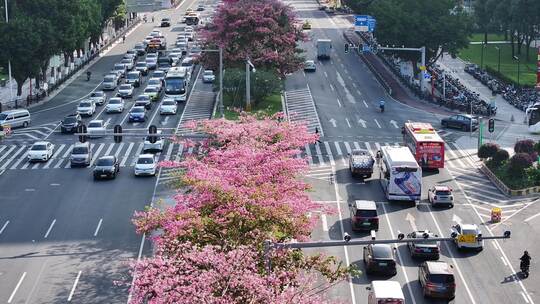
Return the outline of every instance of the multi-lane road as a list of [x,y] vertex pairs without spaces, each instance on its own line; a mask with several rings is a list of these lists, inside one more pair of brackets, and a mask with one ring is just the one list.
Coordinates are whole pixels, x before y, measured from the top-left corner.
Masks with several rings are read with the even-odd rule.
[[[469,134],[453,130],[438,129],[446,143],[446,167],[436,172],[424,172],[422,201],[417,205],[386,201],[375,173],[373,178],[364,182],[352,178],[348,169],[347,153],[356,148],[369,149],[373,154],[382,146],[402,144],[401,128],[407,120],[431,123],[439,129],[441,116],[427,106],[422,108],[413,108],[390,99],[372,74],[356,54],[344,52],[343,31],[353,26],[344,15],[330,15],[318,10],[316,1],[288,1],[297,11],[300,18],[309,20],[312,25],[307,42],[303,44],[307,58],[317,62],[316,73],[298,72],[287,78],[285,98],[290,119],[307,121],[311,130],[318,128],[322,137],[320,142],[305,147],[303,155],[307,158],[311,169],[305,178],[313,187],[312,198],[324,205],[334,207],[335,213],[327,214],[314,210],[321,218],[312,236],[313,240],[341,240],[345,231],[355,238],[370,239],[368,234],[353,233],[350,226],[349,203],[356,199],[376,201],[380,219],[380,227],[376,238],[385,239],[396,238],[398,233],[427,229],[441,236],[449,236],[451,226],[459,222],[478,224],[484,235],[501,234],[506,228],[513,231],[513,239],[503,241],[486,241],[485,248],[481,253],[459,252],[453,243],[441,244],[441,260],[453,265],[457,286],[456,298],[451,303],[533,303],[538,301],[538,281],[534,278],[519,280],[519,257],[528,246],[529,252],[538,247],[525,240],[524,234],[532,235],[536,228],[530,224],[522,225],[524,219],[533,222],[538,208],[534,209],[537,198],[510,198],[503,194],[477,169],[479,159],[469,154],[470,147],[461,147],[457,140]],[[355,265],[364,273],[361,277],[340,284],[329,291],[331,298],[350,303],[367,303],[368,295],[367,286],[373,279],[390,279],[400,282],[408,304],[439,302],[424,298],[418,279],[419,261],[412,259],[406,245],[397,245],[398,274],[392,278],[365,275],[363,262],[363,250],[360,246],[340,247],[312,250],[338,256],[344,263]],[[456,204],[453,209],[433,209],[427,201],[427,188],[437,184],[445,184],[453,188]],[[316,61],[316,44],[316,39],[331,39],[333,46],[330,60]],[[503,208],[503,224],[490,224],[490,209],[495,206]],[[383,98],[386,102],[386,111],[380,114],[377,103]]]
[[[142,210],[156,200],[156,189],[165,188],[166,172],[160,172],[158,177],[134,178],[133,165],[142,148],[143,138],[124,137],[122,143],[114,143],[111,136],[90,140],[94,154],[94,160],[103,155],[116,155],[120,161],[120,174],[115,180],[93,182],[91,168],[70,168],[69,153],[78,139],[75,135],[61,134],[59,124],[66,115],[74,113],[79,102],[95,90],[99,90],[102,79],[122,58],[126,52],[144,39],[154,28],[158,28],[161,17],[171,17],[172,27],[160,28],[167,40],[169,47],[173,49],[177,34],[185,26],[179,22],[188,7],[195,7],[199,2],[189,0],[182,3],[178,8],[154,13],[155,22],[142,22],[127,34],[125,43],[118,42],[88,68],[93,74],[89,82],[83,72],[57,95],[45,104],[31,108],[32,122],[29,128],[15,130],[14,134],[0,143],[0,303],[126,303],[128,299],[128,287],[114,282],[130,283],[127,261],[152,252],[150,244],[135,232],[131,219],[135,211]],[[190,95],[186,103],[180,103],[177,115],[159,115],[159,102],[154,102],[145,122],[131,124],[126,117],[136,98],[126,100],[126,108],[122,114],[107,114],[104,110],[105,106],[98,106],[95,114],[83,120],[87,124],[90,120],[99,119],[105,120],[109,132],[118,123],[126,133],[146,133],[149,125],[155,125],[167,134],[187,132],[182,124],[191,119],[210,119],[215,98],[212,85],[202,83],[197,66],[189,90]],[[29,163],[26,159],[26,151],[36,140],[49,140],[56,146],[53,157],[46,163]],[[179,144],[167,142],[159,156],[159,160],[174,160],[192,152],[192,148],[185,148]],[[141,94],[148,80],[147,76],[140,87],[135,89],[134,96]],[[115,92],[107,92],[108,98],[114,96]],[[202,1],[210,8],[211,1]],[[209,9],[202,14],[211,14]]]
[[[441,236],[448,236],[450,227],[457,222],[478,224],[485,235],[498,234],[507,229],[513,230],[512,240],[489,241],[481,253],[459,253],[452,243],[442,244],[441,259],[453,265],[457,281],[456,303],[538,303],[539,284],[534,275],[523,282],[516,275],[517,259],[527,245],[535,258],[533,243],[538,232],[534,222],[539,220],[534,198],[507,198],[476,169],[479,160],[470,156],[456,141],[467,134],[450,130],[439,130],[446,143],[446,168],[423,176],[423,189],[436,184],[446,184],[454,189],[456,205],[453,209],[433,209],[426,202],[426,192],[418,206],[387,202],[376,178],[363,182],[350,177],[346,156],[352,149],[361,148],[374,152],[387,145],[399,145],[402,141],[400,130],[406,120],[429,122],[438,127],[441,117],[425,109],[411,108],[390,99],[367,68],[356,55],[342,53],[342,31],[352,26],[345,17],[318,11],[315,1],[289,1],[302,19],[309,19],[313,28],[308,33],[310,40],[303,44],[307,59],[315,59],[315,41],[322,38],[332,39],[334,47],[330,61],[317,61],[317,71],[313,73],[298,72],[287,77],[285,85],[285,105],[291,120],[308,120],[310,131],[318,129],[322,136],[320,143],[306,146],[303,153],[310,165],[310,170],[304,179],[313,186],[312,199],[335,208],[335,213],[327,214],[314,210],[321,218],[312,235],[313,240],[338,240],[347,232],[356,238],[369,238],[364,234],[353,233],[350,229],[348,203],[355,199],[376,200],[381,221],[377,238],[395,238],[399,232],[428,229]],[[14,135],[0,143],[0,303],[125,303],[129,297],[126,285],[114,285],[115,281],[129,282],[127,261],[151,253],[150,244],[133,231],[132,214],[160,198],[166,199],[171,192],[166,183],[175,177],[164,168],[156,178],[134,178],[132,165],[142,148],[142,139],[127,137],[120,143],[114,143],[111,138],[91,139],[96,158],[103,155],[116,155],[120,160],[120,175],[113,181],[93,182],[90,169],[71,169],[67,157],[77,137],[59,133],[59,120],[74,112],[78,102],[99,86],[102,78],[125,53],[155,28],[162,17],[170,17],[173,21],[171,28],[161,28],[170,45],[182,27],[178,21],[188,7],[195,7],[195,1],[187,0],[176,9],[155,13],[155,23],[142,23],[129,33],[125,43],[117,43],[89,68],[93,76],[89,82],[81,75],[46,104],[32,108],[32,124],[30,128],[16,130]],[[120,123],[124,131],[145,132],[152,123],[167,133],[184,133],[183,122],[192,119],[206,119],[211,115],[214,96],[211,85],[205,84],[198,77],[190,89],[190,96],[186,104],[179,104],[179,115],[160,116],[156,102],[145,123],[129,123],[126,118],[127,110],[122,114],[105,114],[102,105],[90,119],[105,119],[109,129]],[[400,281],[408,303],[425,303],[417,278],[418,261],[412,260],[406,246],[397,246],[398,274],[390,279]],[[341,283],[327,291],[330,298],[348,303],[367,303],[367,285],[374,279],[389,279],[363,275],[348,282]],[[31,144],[41,138],[55,143],[55,155],[46,163],[27,163],[25,154]],[[357,265],[363,271],[362,248],[354,246],[315,250],[336,256],[345,263]],[[195,151],[176,143],[167,143],[159,156],[159,160],[175,160]],[[504,223],[489,224],[489,211],[492,206],[502,206]],[[386,113],[378,112],[378,102],[386,99]],[[135,92],[136,97],[145,86],[144,82]]]

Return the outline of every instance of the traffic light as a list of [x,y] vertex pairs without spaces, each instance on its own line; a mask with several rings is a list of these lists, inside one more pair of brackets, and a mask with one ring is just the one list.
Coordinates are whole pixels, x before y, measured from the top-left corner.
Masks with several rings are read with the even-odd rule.
[[80,135],[79,136],[79,141],[82,143],[86,142],[87,138],[87,135],[83,135],[87,133],[87,128],[85,124],[82,124],[78,126],[77,131]]
[[494,119],[489,119],[488,126],[488,131],[491,133],[495,132],[494,131],[494,127],[495,123]]
[[122,127],[119,125],[115,125],[114,128],[114,134],[115,132],[114,138],[114,142],[116,143],[120,143],[122,140],[122,135],[116,135],[122,133]]
[[[157,134],[157,127],[154,125],[150,125],[149,128],[149,134]],[[149,140],[151,143],[155,143],[157,140],[157,136],[154,136],[150,135],[149,138]]]
[[349,53],[349,47],[350,47],[348,43],[345,43],[344,47],[345,49],[345,53]]

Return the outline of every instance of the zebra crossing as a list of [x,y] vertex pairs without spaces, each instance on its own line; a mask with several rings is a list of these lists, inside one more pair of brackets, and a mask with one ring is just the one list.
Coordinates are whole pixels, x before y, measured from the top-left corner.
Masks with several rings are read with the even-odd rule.
[[285,102],[286,112],[288,116],[290,121],[307,122],[308,131],[314,134],[317,127],[320,132],[322,136],[324,136],[323,132],[310,89],[308,85],[305,89],[295,90],[290,90],[285,92]]
[[215,93],[206,91],[193,91],[190,96],[180,120],[177,127],[176,134],[196,134],[199,132],[193,132],[193,130],[186,127],[186,123],[190,121],[205,120],[210,119],[212,116],[214,106],[215,98]]

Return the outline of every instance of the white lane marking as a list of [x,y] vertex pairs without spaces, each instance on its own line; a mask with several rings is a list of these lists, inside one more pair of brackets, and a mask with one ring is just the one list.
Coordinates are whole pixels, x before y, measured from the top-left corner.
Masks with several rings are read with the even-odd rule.
[[335,89],[331,83],[330,86],[330,87],[332,91],[335,91]]
[[338,105],[341,109],[342,105],[339,99],[337,98],[336,98]]
[[134,144],[135,143],[131,142],[128,147],[128,149],[127,149],[125,154],[124,155],[123,160],[122,160],[120,165],[121,167],[125,167],[125,164],[134,145]]
[[366,101],[364,99],[363,102],[366,108],[370,108],[369,107]]
[[505,266],[508,266],[507,262],[506,262],[502,256],[500,257],[502,261]]
[[328,75],[326,71],[324,71],[324,74],[327,79],[328,77]]
[[[462,282],[471,301],[471,303],[475,304],[476,302],[468,285],[454,256],[451,251],[449,246],[447,242],[443,242],[446,248],[450,258],[452,259],[453,264],[458,272],[459,277],[460,277]],[[429,211],[429,213],[432,218],[439,233],[439,235],[444,235],[433,213],[433,212],[432,208],[428,205],[426,205]]]
[[54,133],[56,129],[60,126],[60,123],[59,123],[50,131],[51,132],[47,134],[43,139],[44,140],[48,139],[49,136]]
[[349,128],[353,128],[352,127],[347,117],[346,119],[345,117],[346,121],[346,122]]
[[119,159],[119,155],[122,149],[123,149],[124,143],[122,143],[124,142],[120,143],[119,147],[115,153],[115,157],[118,159]]
[[520,293],[526,303],[530,303],[523,291],[520,292]]
[[326,141],[324,141],[324,145],[326,150],[329,157],[330,162],[331,166],[335,166],[335,163],[333,155],[331,151],[329,143]]
[[350,146],[348,142],[344,142],[347,153],[350,154],[351,152],[352,151]]
[[[24,145],[18,150],[8,159],[6,161],[2,167],[0,169],[4,170],[19,154],[20,153],[25,149],[26,149],[26,146]],[[24,153],[22,156],[23,160],[24,158]],[[9,151],[8,152],[9,154]]]
[[[37,169],[39,167],[40,163],[39,162],[35,162],[37,163],[34,163],[31,169]],[[50,163],[48,162],[50,161],[46,161],[46,164]]]
[[529,217],[530,218],[528,218],[523,221],[527,222],[539,216],[540,216],[540,213],[538,213],[534,215]]
[[[58,163],[53,167],[55,168],[59,168],[64,159],[66,159],[66,158],[71,151],[72,149],[70,145],[68,148],[62,156],[62,158],[58,160]],[[64,168],[69,168],[70,166],[70,161],[68,161]]]
[[0,233],[1,235],[9,223],[11,221],[7,220],[4,224],[0,230]]
[[94,233],[94,237],[96,237],[99,231],[102,224],[103,219],[101,217],[100,219]]
[[366,147],[370,154],[374,157],[375,155],[373,151],[369,142],[365,142]]
[[50,183],[50,186],[56,186],[54,187],[59,186],[61,185],[58,183]]
[[375,122],[378,127],[378,128],[382,128],[378,121],[376,120],[378,119],[374,119]]
[[323,231],[329,231],[328,227],[327,218],[325,214],[323,212],[321,215],[321,220],[323,228]]
[[168,147],[167,151],[163,160],[166,161],[167,161],[171,160],[171,156],[174,145],[173,143],[170,143]]
[[27,273],[25,272],[24,272],[18,282],[16,286],[8,300],[7,303],[11,303],[16,293],[25,277]]
[[315,144],[315,149],[317,154],[316,155],[319,161],[319,166],[322,167],[326,165],[324,162],[322,153],[321,151],[319,142],[318,142],[316,143]]
[[33,192],[36,190],[33,188],[27,188],[23,191],[28,192]]
[[53,220],[46,233],[44,236],[44,238],[47,238],[51,231],[56,221],[56,219],[53,219]]
[[[341,211],[340,205],[341,199],[339,194],[338,189],[337,183],[334,182],[334,191],[336,199],[337,211],[338,209],[339,222],[342,235],[345,231],[343,224],[343,217]],[[353,304],[356,303],[355,294],[352,280],[348,280],[349,282],[349,290],[351,294],[351,299]],[[347,246],[343,246],[344,254],[347,267],[351,264],[350,263]],[[332,173],[335,177],[335,168],[331,166],[332,172]]]
[[66,146],[66,144],[61,144],[60,146],[49,160],[45,165],[43,168],[44,169],[48,169],[52,164],[53,160],[57,160],[56,159],[58,156]]
[[[394,231],[391,224],[385,205],[386,204],[381,204],[383,209],[384,213],[389,229],[392,239],[395,239]],[[405,278],[406,282],[410,282],[400,253],[397,249],[396,253],[399,260],[400,267]],[[407,288],[411,297],[413,304],[416,304],[416,301],[414,295],[412,291],[411,284],[407,284]]]
[[[360,97],[362,94],[357,88],[356,92]],[[366,101],[364,100],[363,100],[364,102]]]
[[342,151],[340,147],[339,142],[335,141],[334,143],[337,153],[337,154],[341,159],[344,166],[347,166],[348,164],[348,160],[343,155]]
[[305,149],[307,157],[308,162],[311,167],[313,165],[313,161],[310,148],[309,144],[306,144],[305,147]]
[[68,302],[70,302],[71,301],[77,285],[79,281],[82,271],[79,271],[73,285],[68,298]]
[[133,159],[131,163],[131,166],[134,166],[137,161],[138,156],[140,155],[143,148],[144,147],[144,143],[139,143],[139,145],[134,155]]
[[17,146],[9,146],[12,147],[7,150],[9,151],[6,151],[4,155],[0,157],[0,162],[2,162],[2,160],[8,156],[16,147]]
[[377,142],[375,143],[376,149],[376,151],[380,151],[381,149],[381,147],[379,143]]
[[22,161],[26,159],[26,163],[20,168],[25,169],[32,163],[23,155],[21,155],[21,156],[10,168],[11,170],[16,169],[16,168]]
[[108,148],[104,154],[105,156],[109,156],[112,150],[112,149],[115,145],[114,143],[110,143]]
[[95,161],[96,161],[99,156],[99,154],[105,145],[104,143],[101,143],[96,151],[93,155],[93,157],[91,161],[90,162],[89,166],[91,167]]

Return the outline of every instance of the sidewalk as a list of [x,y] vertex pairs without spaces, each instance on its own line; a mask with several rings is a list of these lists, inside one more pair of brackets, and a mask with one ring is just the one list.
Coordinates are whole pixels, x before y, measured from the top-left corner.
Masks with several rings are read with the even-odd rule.
[[[489,103],[493,97],[490,89],[472,76],[464,71],[465,64],[467,63],[458,58],[454,59],[448,54],[445,53],[442,59],[437,62],[442,69],[449,73],[452,77],[456,78],[466,87],[470,90],[479,94],[481,99]],[[495,98],[496,105],[498,109],[495,118],[497,120],[508,122],[514,124],[524,125],[525,117],[525,112],[522,111],[509,104],[499,93]]]

